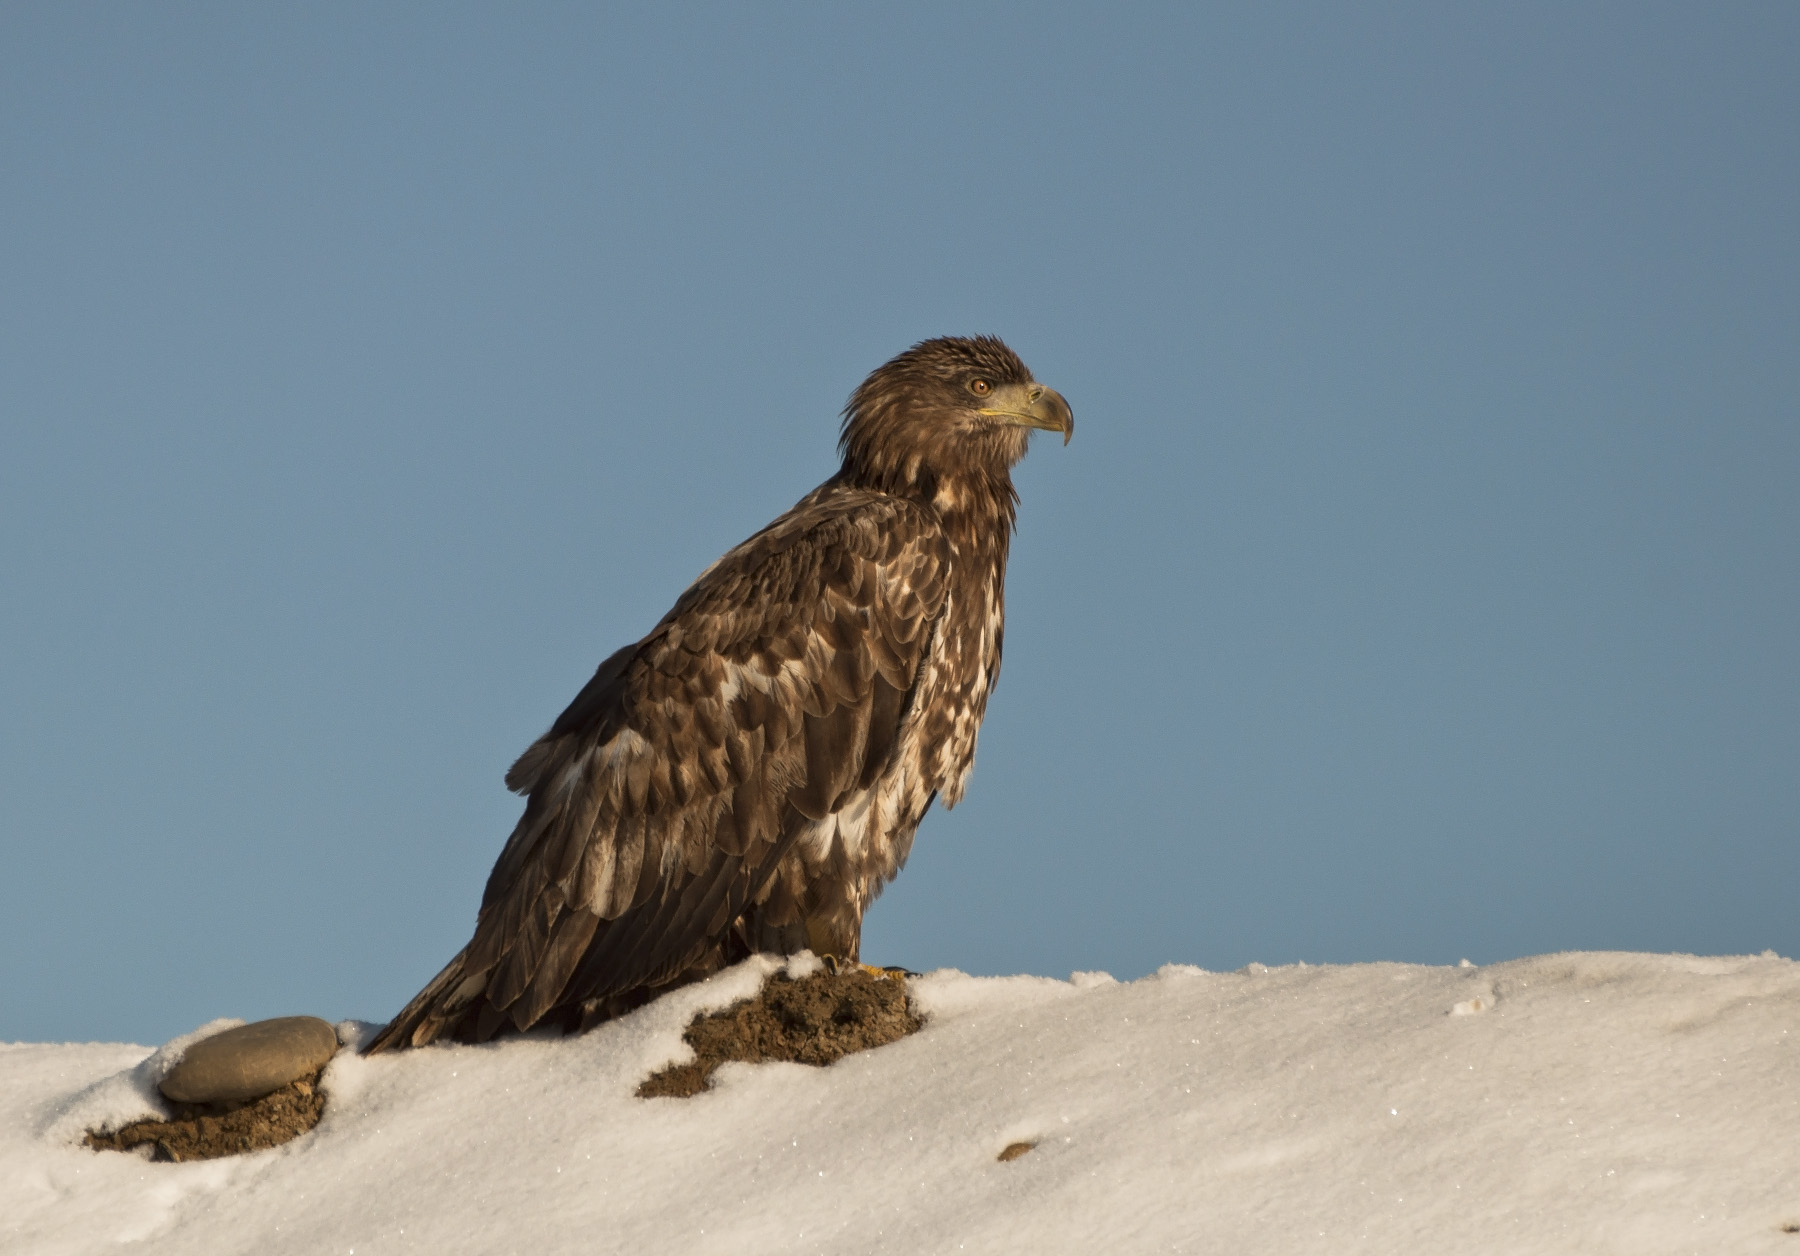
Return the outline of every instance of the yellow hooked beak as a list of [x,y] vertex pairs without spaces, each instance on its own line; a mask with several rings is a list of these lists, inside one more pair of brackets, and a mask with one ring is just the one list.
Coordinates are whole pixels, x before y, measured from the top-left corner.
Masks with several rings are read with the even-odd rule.
[[1034,382],[1025,384],[1007,384],[997,387],[979,413],[1018,426],[1061,432],[1066,446],[1072,437],[1073,419],[1071,407],[1057,391]]

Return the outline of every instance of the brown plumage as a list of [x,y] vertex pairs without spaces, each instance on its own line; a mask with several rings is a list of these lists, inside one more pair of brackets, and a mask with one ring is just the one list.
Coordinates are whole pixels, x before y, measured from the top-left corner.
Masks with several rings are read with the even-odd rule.
[[371,1052],[450,1039],[475,1043],[547,1023],[578,1031],[755,952],[812,951],[857,959],[863,911],[905,862],[916,828],[934,798],[958,802],[973,762],[977,731],[1000,666],[1004,572],[1017,498],[1009,476],[1035,428],[1072,433],[1071,409],[996,338],[926,340],[885,364],[858,388],[843,412],[841,470],[767,527],[713,563],[646,637],[610,656],[565,711],[507,772],[507,787],[528,797],[524,812],[489,876],[472,941],[368,1046]]

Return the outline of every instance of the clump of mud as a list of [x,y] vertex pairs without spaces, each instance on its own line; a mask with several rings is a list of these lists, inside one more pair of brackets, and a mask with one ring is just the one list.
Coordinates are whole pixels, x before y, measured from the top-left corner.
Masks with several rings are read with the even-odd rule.
[[115,1131],[88,1131],[84,1141],[91,1148],[127,1151],[150,1145],[153,1161],[186,1162],[240,1154],[276,1147],[315,1127],[324,1111],[324,1097],[318,1088],[319,1072],[258,1099],[223,1103],[191,1104],[171,1103],[172,1115],[169,1120],[146,1120],[128,1124]]
[[819,1066],[829,1065],[845,1055],[887,1044],[918,1030],[923,1022],[908,1005],[904,980],[896,976],[877,976],[859,968],[833,974],[824,970],[796,980],[779,973],[770,978],[756,997],[716,1013],[698,1015],[683,1034],[698,1056],[693,1062],[670,1066],[646,1079],[637,1090],[638,1097],[689,1097],[709,1088],[711,1074],[725,1061],[790,1061]]

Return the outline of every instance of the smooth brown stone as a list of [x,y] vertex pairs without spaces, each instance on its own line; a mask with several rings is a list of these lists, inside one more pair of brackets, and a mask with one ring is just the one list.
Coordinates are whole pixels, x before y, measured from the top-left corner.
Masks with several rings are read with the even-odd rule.
[[321,1069],[339,1048],[334,1028],[320,1018],[301,1016],[264,1020],[224,1031],[188,1046],[182,1060],[158,1083],[163,1096],[180,1103],[227,1102],[260,1098]]

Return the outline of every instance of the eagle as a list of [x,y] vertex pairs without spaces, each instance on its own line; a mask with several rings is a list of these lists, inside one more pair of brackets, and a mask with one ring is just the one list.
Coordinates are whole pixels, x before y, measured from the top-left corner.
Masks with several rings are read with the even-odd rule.
[[709,566],[646,636],[614,653],[504,778],[527,802],[486,883],[472,939],[366,1047],[370,1053],[449,1040],[476,1044],[545,1025],[580,1032],[755,953],[813,953],[858,963],[863,912],[906,861],[917,827],[935,799],[950,807],[962,798],[1002,653],[1005,570],[1018,500],[1011,476],[1035,428],[1072,436],[1072,408],[997,337],[926,339],[885,363],[856,389],[842,412],[839,470],[785,513]]

